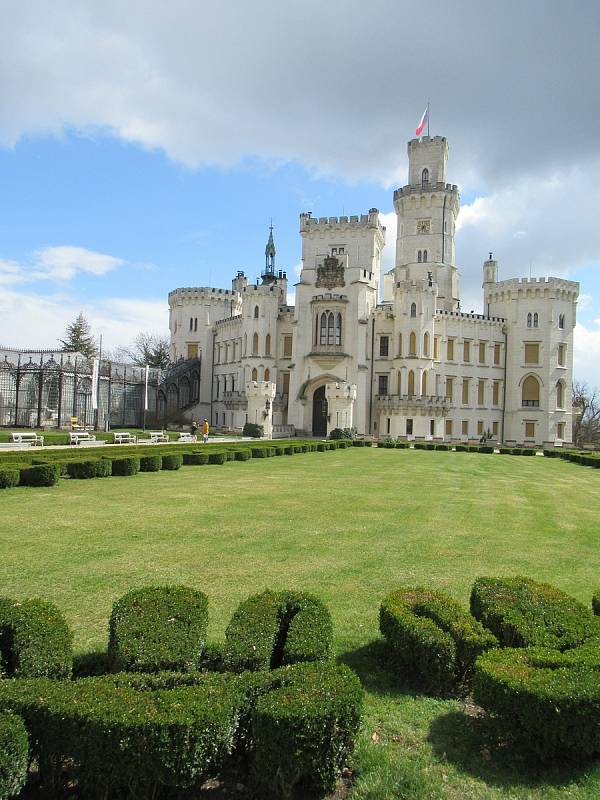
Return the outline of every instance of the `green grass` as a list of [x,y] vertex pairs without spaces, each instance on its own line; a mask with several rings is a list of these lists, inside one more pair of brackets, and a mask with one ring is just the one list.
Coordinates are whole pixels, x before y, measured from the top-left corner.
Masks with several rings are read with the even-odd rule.
[[542,800],[566,797],[587,800],[600,796],[600,767],[536,769],[523,757],[498,744],[486,722],[466,703],[416,695],[382,667],[383,647],[377,631],[378,606],[383,596],[399,584],[427,584],[447,590],[467,604],[471,584],[478,575],[523,574],[555,584],[588,604],[600,584],[597,536],[600,513],[600,473],[556,459],[357,448],[206,467],[185,467],[177,473],[145,473],[135,477],[85,481],[62,481],[52,489],[14,489],[1,492],[0,579],[3,594],[14,597],[40,596],[58,603],[73,628],[79,652],[106,646],[108,620],[113,601],[128,590],[148,584],[181,583],[206,591],[210,601],[209,638],[221,639],[230,616],[241,599],[264,588],[313,591],[328,603],[334,620],[337,654],[358,671],[368,691],[365,722],[357,754],[351,800],[508,798]]

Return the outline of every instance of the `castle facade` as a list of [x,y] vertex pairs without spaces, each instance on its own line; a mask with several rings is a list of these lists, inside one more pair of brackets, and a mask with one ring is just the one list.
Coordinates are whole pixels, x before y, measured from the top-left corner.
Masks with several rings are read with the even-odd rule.
[[271,230],[265,253],[265,270],[254,285],[239,271],[230,290],[201,287],[176,289],[169,294],[172,360],[194,366],[195,386],[169,385],[161,399],[165,411],[177,406],[190,418],[208,418],[213,426],[241,429],[247,420],[264,426],[266,435],[327,435],[334,428],[354,427],[362,434],[455,442],[478,441],[485,436],[496,442],[553,446],[571,442],[573,342],[579,284],[559,278],[523,278],[498,281],[497,262],[490,256],[483,264],[483,314],[460,311],[459,274],[455,261],[455,227],[460,205],[458,187],[447,182],[448,144],[443,136],[417,138],[408,143],[409,183],[393,193],[397,220],[395,268],[381,275],[381,254],[387,236],[376,208],[361,216],[317,218],[301,213],[302,267],[293,307],[287,304],[287,275],[275,267],[275,247]]

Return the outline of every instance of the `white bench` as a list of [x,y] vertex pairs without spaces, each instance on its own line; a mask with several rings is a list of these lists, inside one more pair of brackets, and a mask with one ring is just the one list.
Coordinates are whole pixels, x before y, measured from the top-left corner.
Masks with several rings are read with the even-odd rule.
[[96,438],[95,436],[86,431],[70,431],[69,434],[69,445],[77,445],[83,442],[95,442]]
[[188,442],[194,442],[194,438],[191,433],[187,432],[180,432],[178,441],[181,443]]
[[164,431],[149,431],[148,433],[151,442],[164,442],[168,443],[169,439],[168,434]]
[[114,444],[134,444],[137,442],[137,438],[135,435],[128,432],[114,432]]
[[27,443],[31,445],[39,445],[43,447],[44,437],[33,432],[12,432],[11,435],[11,441],[18,444]]

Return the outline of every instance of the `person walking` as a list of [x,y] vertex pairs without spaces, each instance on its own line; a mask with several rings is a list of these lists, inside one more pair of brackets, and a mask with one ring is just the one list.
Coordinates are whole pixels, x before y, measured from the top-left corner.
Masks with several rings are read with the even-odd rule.
[[197,423],[194,419],[191,424],[191,432],[192,438],[194,442],[197,440],[197,435],[198,425]]
[[209,430],[209,424],[207,419],[205,418],[203,422],[202,428],[203,442],[206,443],[208,442]]

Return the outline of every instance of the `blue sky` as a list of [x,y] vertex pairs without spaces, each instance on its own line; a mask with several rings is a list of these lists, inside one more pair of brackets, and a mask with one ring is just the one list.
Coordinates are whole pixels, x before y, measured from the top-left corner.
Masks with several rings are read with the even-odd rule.
[[[236,269],[244,269],[252,280],[261,270],[270,217],[274,224],[278,263],[294,281],[300,257],[298,214],[309,209],[316,215],[357,214],[376,206],[387,215],[388,241],[384,261],[391,267],[395,232],[391,193],[406,177],[406,145],[429,97],[432,104],[432,134],[447,135],[450,145],[449,178],[460,185],[462,208],[456,242],[463,308],[480,307],[481,262],[492,249],[500,262],[500,277],[553,274],[580,281],[582,294],[576,338],[576,375],[600,386],[600,159],[593,134],[600,124],[598,96],[600,8],[585,0],[570,9],[553,2],[508,0],[502,8],[491,2],[434,3],[417,9],[405,0],[375,0],[371,6],[340,2],[273,5],[263,0],[250,5],[235,0],[223,7],[184,0],[152,4],[80,1],[76,12],[67,0],[23,4],[9,0],[0,39],[5,64],[0,86],[0,344],[21,347],[51,346],[81,309],[111,350],[129,343],[139,331],[167,332],[167,291],[179,286],[211,284],[227,288]],[[406,35],[413,28],[427,40],[427,59],[419,36]]]

